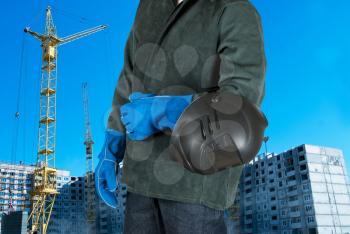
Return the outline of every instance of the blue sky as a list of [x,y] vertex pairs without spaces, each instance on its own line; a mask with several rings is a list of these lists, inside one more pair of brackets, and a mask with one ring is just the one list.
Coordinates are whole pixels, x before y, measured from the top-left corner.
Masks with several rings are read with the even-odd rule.
[[[40,56],[41,51],[38,41],[23,33],[23,27],[31,26],[34,31],[43,31],[44,11],[48,4],[52,5],[54,18],[60,37],[100,24],[109,24],[108,30],[62,46],[59,51],[58,73],[57,118],[57,166],[62,169],[71,170],[73,175],[82,175],[85,169],[84,150],[84,131],[81,92],[81,83],[87,80],[89,87],[90,107],[93,137],[95,142],[95,166],[97,162],[97,155],[103,143],[104,135],[104,125],[123,60],[123,48],[133,20],[138,0],[115,1],[111,0],[99,1],[51,1],[43,0],[23,1],[3,1],[0,10],[0,25],[2,30],[0,48],[0,75],[1,79],[0,92],[0,161],[13,161],[13,139],[15,124],[14,115],[16,111],[22,41],[24,38],[23,87],[20,93],[20,108],[21,116],[18,122],[20,128],[16,153],[16,161],[22,160],[27,163],[33,163],[36,157],[37,127],[39,106]],[[253,2],[261,14],[264,28],[266,53],[268,61],[266,94],[262,108],[269,120],[269,127],[267,133],[270,137],[268,144],[269,151],[279,152],[304,143],[328,146],[342,149],[346,157],[348,169],[350,168],[350,71],[350,29],[349,0],[339,0],[336,5],[332,0],[304,1],[274,0],[269,1],[255,0]]]

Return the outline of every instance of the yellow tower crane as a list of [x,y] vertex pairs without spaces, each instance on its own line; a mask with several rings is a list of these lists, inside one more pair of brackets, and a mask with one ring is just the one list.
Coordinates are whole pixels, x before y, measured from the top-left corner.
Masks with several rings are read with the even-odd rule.
[[25,32],[33,36],[41,42],[42,52],[42,70],[40,94],[40,115],[38,135],[38,147],[36,167],[33,174],[33,185],[31,194],[32,206],[32,210],[28,220],[31,225],[31,232],[35,233],[46,234],[56,196],[58,193],[56,186],[55,151],[56,135],[56,97],[57,75],[57,50],[58,46],[62,45],[97,32],[106,29],[106,25],[102,25],[62,38],[57,37],[56,27],[53,22],[50,5],[46,11],[46,22],[44,34],[31,31],[30,28],[25,28]]

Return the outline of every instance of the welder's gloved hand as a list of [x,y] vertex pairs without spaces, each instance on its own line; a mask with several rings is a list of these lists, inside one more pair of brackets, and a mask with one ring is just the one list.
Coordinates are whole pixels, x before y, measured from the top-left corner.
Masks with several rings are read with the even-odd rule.
[[117,174],[116,170],[119,164],[122,160],[124,155],[126,142],[124,134],[118,131],[107,129],[105,136],[105,142],[101,152],[98,157],[99,157],[99,162],[95,170],[95,185],[97,193],[102,200],[110,207],[116,208],[117,204],[117,199],[115,193],[117,186]]
[[132,140],[143,140],[156,133],[162,131],[169,129],[169,130],[173,130],[178,119],[183,111],[192,101],[192,95],[182,96],[156,96],[152,94],[146,94],[138,92],[134,92],[129,97],[130,102],[121,107],[121,120],[125,127],[126,128],[128,137]]

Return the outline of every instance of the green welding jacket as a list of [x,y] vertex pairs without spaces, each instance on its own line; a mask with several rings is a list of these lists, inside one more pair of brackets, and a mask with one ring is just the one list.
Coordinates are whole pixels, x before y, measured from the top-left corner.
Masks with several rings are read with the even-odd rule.
[[[227,91],[244,96],[259,106],[264,96],[266,63],[260,17],[252,4],[245,0],[186,0],[177,6],[176,0],[140,0],[135,19],[125,49],[124,66],[118,81],[113,100],[112,109],[108,122],[108,127],[122,132],[126,132],[120,120],[120,106],[128,102],[128,96],[133,92],[137,91],[159,95],[187,95],[192,94],[196,97],[206,92],[213,90]],[[123,162],[123,174],[121,180],[127,185],[128,191],[146,196],[184,202],[202,204],[212,208],[221,210],[229,207],[233,204],[241,172],[242,166],[233,167],[210,175],[204,175],[192,173],[176,162],[172,161],[169,151],[171,132],[161,132],[143,141],[134,141],[128,140]]]

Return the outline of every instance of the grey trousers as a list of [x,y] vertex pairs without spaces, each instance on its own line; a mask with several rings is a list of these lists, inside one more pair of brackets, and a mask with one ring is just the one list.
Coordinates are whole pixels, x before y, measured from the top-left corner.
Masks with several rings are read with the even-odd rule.
[[227,231],[224,219],[224,212],[219,210],[212,209],[202,205],[185,203],[167,200],[152,198],[147,197],[128,192],[126,200],[126,204],[124,230],[124,234],[205,234],[226,234]]

